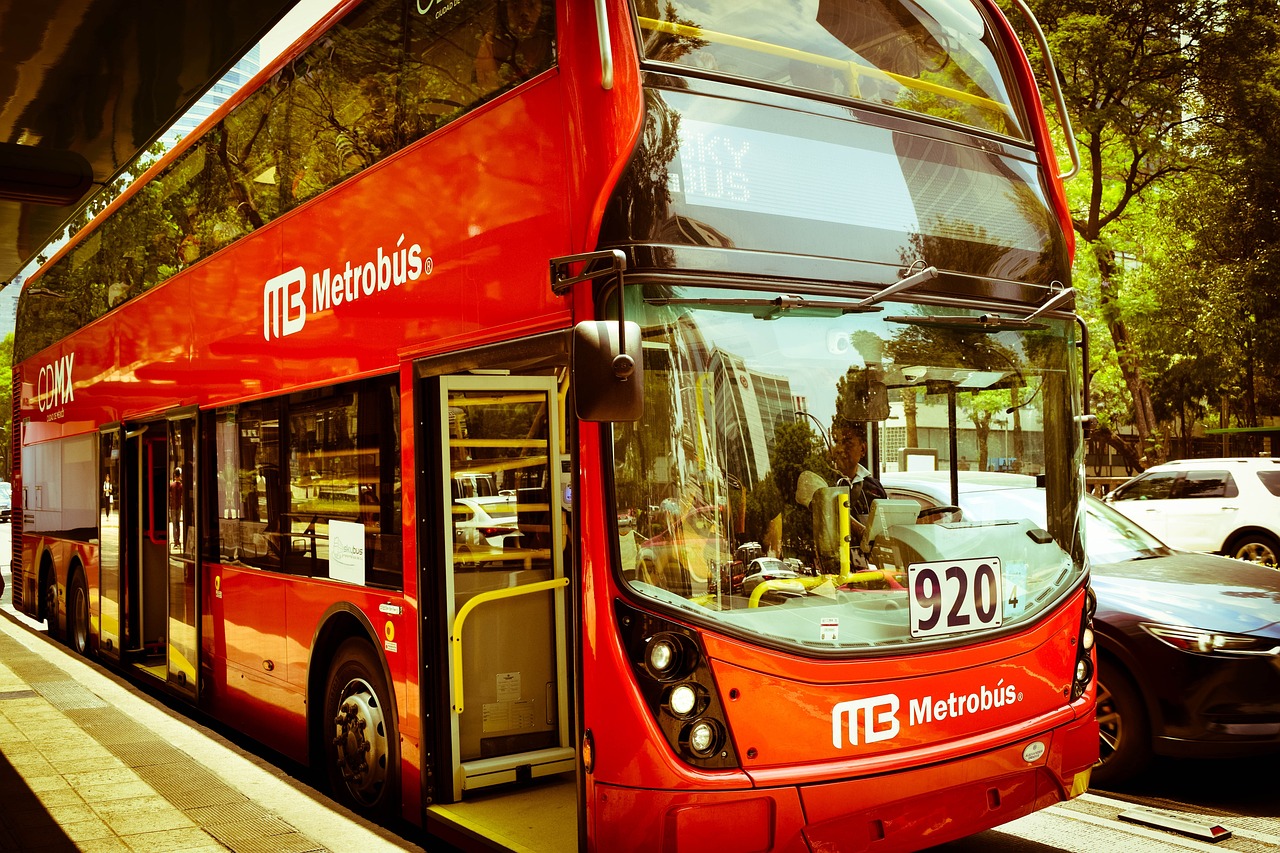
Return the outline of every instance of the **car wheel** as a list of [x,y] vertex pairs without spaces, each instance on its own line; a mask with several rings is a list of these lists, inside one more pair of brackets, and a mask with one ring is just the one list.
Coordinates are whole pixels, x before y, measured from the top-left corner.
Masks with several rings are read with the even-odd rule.
[[1152,752],[1150,726],[1144,704],[1136,686],[1124,670],[1110,661],[1102,660],[1099,664],[1096,711],[1100,737],[1100,751],[1099,760],[1092,770],[1092,782],[1098,785],[1109,786],[1124,782],[1141,772],[1150,760]]
[[1263,533],[1249,533],[1238,538],[1233,541],[1227,555],[1243,560],[1275,567],[1280,563],[1280,549],[1275,538]]
[[398,782],[398,742],[395,713],[379,659],[373,647],[363,639],[353,638],[343,642],[334,657],[329,671],[322,718],[324,755],[330,784],[336,798],[356,811],[368,816],[381,817],[391,816],[399,805]]

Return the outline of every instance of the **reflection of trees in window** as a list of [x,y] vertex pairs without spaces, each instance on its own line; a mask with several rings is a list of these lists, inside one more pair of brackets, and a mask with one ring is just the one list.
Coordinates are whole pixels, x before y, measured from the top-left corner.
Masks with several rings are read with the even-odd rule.
[[[460,4],[441,17],[412,14],[412,7],[392,0],[374,0],[359,7],[223,118],[150,184],[137,190],[120,211],[32,284],[19,304],[19,358],[26,358],[105,313],[401,149],[458,116],[550,67],[554,61],[554,18],[552,4],[543,2],[541,16],[519,27],[497,11],[499,1]],[[477,76],[476,60],[486,39],[498,45],[490,54],[504,60],[504,73],[487,84]]]

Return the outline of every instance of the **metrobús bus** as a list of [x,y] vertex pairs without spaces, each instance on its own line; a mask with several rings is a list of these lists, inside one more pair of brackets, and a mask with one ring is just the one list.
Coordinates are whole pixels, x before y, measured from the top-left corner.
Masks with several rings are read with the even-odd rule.
[[[1068,277],[1072,245],[1064,196],[1031,68],[1005,17],[987,0],[843,2],[374,0],[342,4],[71,241],[23,289],[13,398],[21,436],[15,507],[14,603],[77,649],[128,670],[327,775],[338,798],[364,812],[408,818],[460,846],[616,850],[910,849],[975,832],[1082,792],[1097,755],[1089,592],[1081,542],[1081,391]],[[1045,516],[979,524],[883,497],[876,476],[923,466],[949,472],[957,487],[986,467],[1033,472],[1044,485]]]

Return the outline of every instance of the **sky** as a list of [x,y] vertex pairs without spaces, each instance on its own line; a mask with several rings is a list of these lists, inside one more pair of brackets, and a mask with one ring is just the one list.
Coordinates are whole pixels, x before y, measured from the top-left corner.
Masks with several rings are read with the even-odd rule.
[[[271,63],[278,54],[290,46],[307,29],[341,0],[298,0],[296,6],[260,41],[260,63],[264,67]],[[17,299],[20,289],[16,283],[0,290],[0,338],[13,332]],[[18,277],[24,280],[37,269],[37,265],[33,262],[21,271]],[[41,254],[51,254],[51,250],[47,250]]]

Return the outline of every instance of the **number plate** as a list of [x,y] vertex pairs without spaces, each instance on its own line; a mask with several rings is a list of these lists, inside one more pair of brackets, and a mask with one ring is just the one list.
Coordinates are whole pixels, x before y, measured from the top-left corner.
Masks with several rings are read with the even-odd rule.
[[919,563],[908,566],[910,631],[913,637],[933,637],[997,627],[1002,624],[1002,574],[999,557]]

